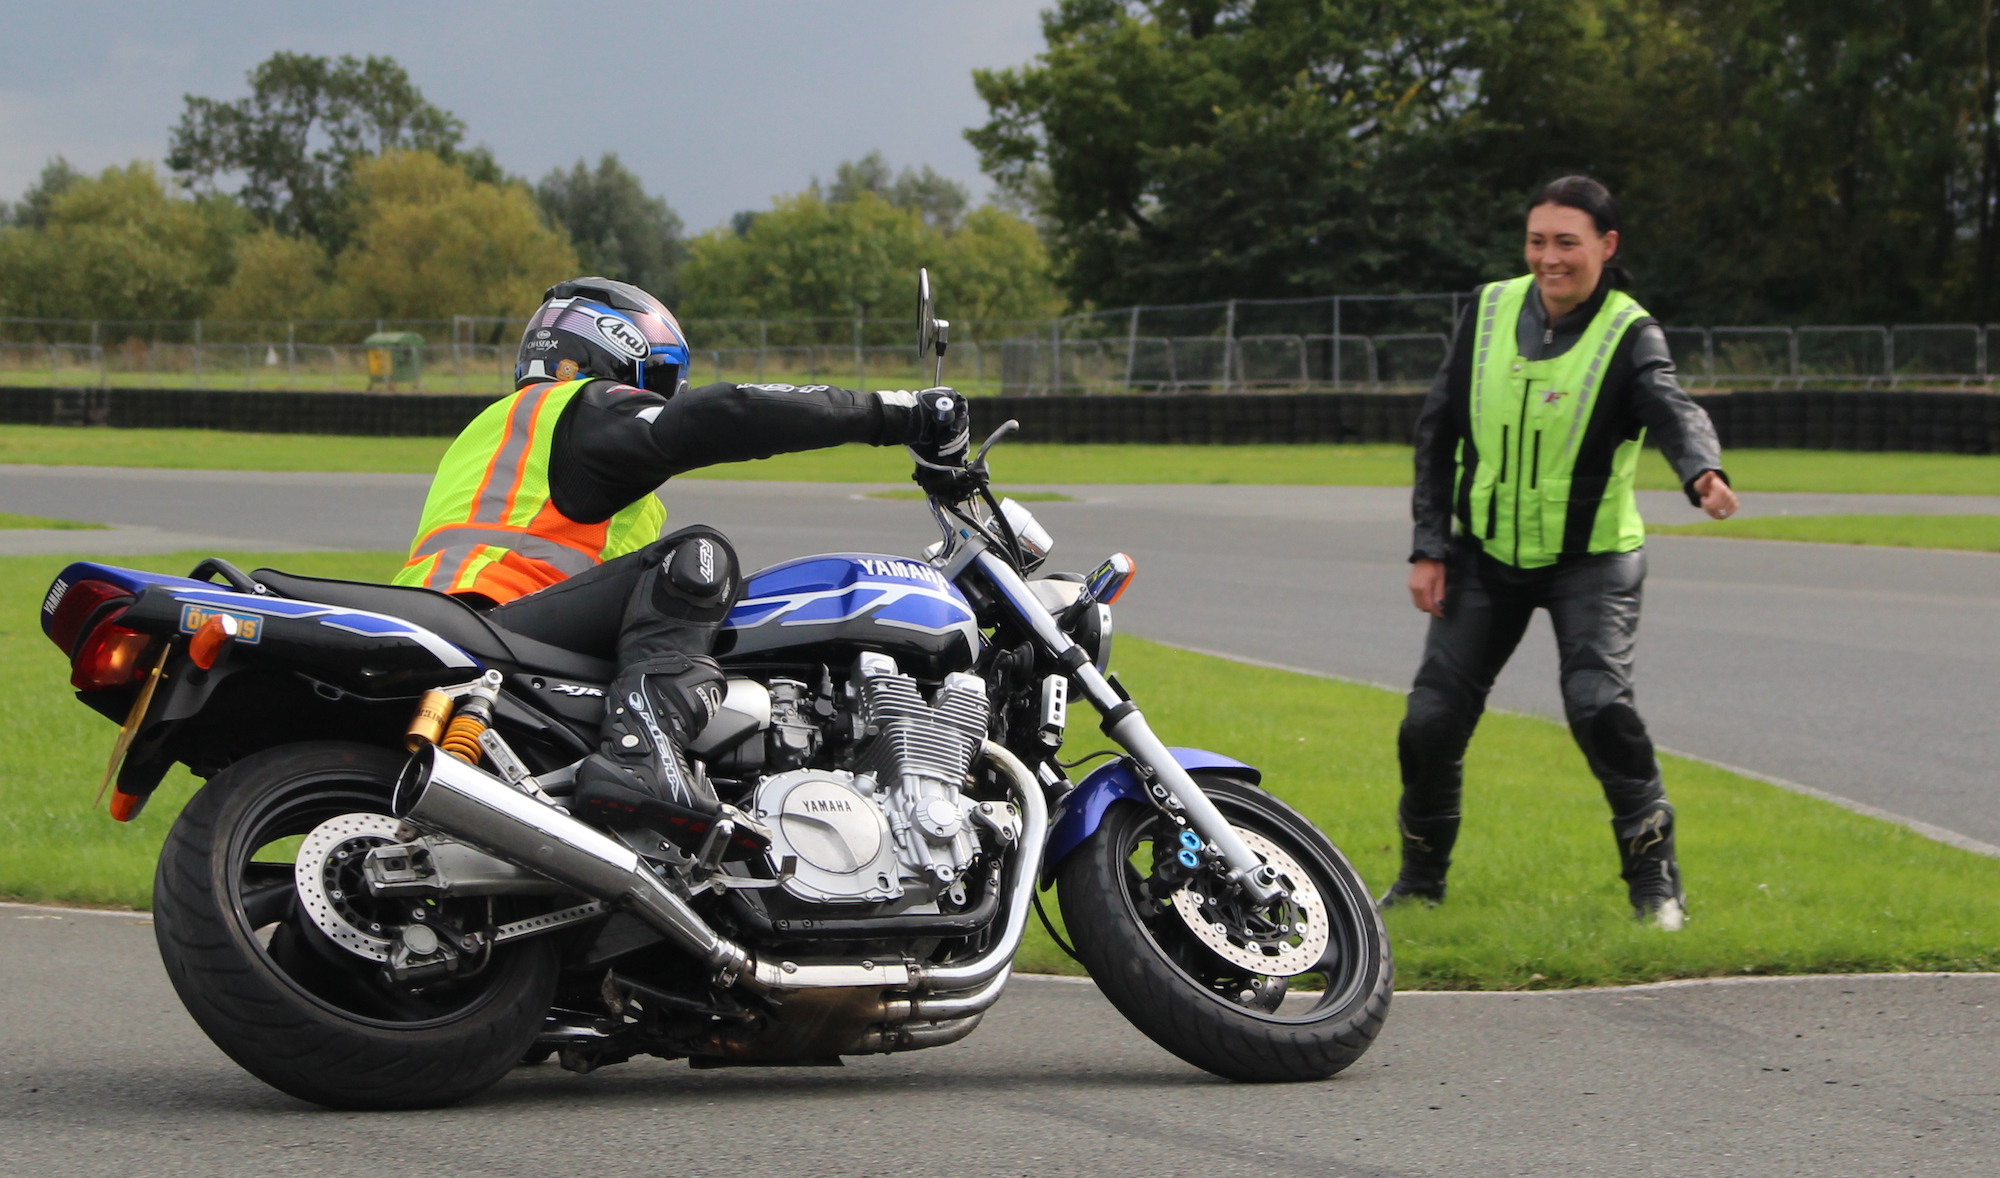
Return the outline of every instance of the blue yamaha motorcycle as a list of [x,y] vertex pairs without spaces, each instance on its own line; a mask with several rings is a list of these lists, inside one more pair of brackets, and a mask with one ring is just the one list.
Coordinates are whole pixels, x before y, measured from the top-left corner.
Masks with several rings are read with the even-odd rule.
[[[841,553],[795,559],[749,576],[715,651],[730,676],[725,704],[691,749],[691,765],[726,803],[719,813],[602,828],[566,807],[577,763],[595,747],[612,668],[607,652],[562,649],[431,590],[320,579],[208,560],[182,578],[81,561],[62,571],[43,600],[43,629],[70,661],[80,701],[122,724],[111,780],[113,817],[130,820],[176,761],[207,780],[175,822],[157,868],[154,928],[169,976],[196,1022],[242,1067],[290,1095],[341,1108],[429,1107],[462,1099],[551,1054],[579,1073],[644,1053],[714,1066],[818,1064],[963,1040],[1002,994],[1042,888],[1055,886],[1074,953],[1121,1014],[1168,1051],[1215,1074],[1244,1081],[1320,1080],[1360,1058],[1383,1025],[1392,992],[1391,950],[1361,879],[1320,830],[1260,786],[1259,770],[1220,753],[1167,746],[1110,671],[1113,603],[1133,579],[1133,562],[1117,554],[1086,574],[1045,571],[1053,542],[1027,509],[988,490],[986,456],[1009,422],[930,509],[944,536],[920,557]],[[1072,703],[1081,698],[1116,749],[1064,763]],[[942,362],[947,325],[931,317],[926,281],[919,318],[922,350]],[[1108,755],[1079,781],[1067,769]]]

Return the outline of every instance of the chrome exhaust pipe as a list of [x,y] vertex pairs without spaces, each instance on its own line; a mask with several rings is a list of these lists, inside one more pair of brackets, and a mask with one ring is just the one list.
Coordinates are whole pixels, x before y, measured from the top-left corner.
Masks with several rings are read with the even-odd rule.
[[524,794],[498,778],[426,744],[413,756],[398,779],[391,803],[393,814],[418,826],[436,830],[603,901],[628,910],[724,976],[752,977],[758,972],[748,951],[716,933],[633,850],[560,810]]
[[[982,755],[990,759],[1013,783],[1013,792],[1023,808],[1022,834],[1009,887],[1000,935],[986,952],[965,961],[942,965],[914,967],[911,971],[912,986],[920,992],[937,994],[973,990],[983,993],[990,982],[1008,972],[1025,934],[1048,829],[1048,811],[1040,783],[1020,760],[1006,748],[990,740],[983,743]],[[997,1000],[1000,987],[992,987],[991,998]]]

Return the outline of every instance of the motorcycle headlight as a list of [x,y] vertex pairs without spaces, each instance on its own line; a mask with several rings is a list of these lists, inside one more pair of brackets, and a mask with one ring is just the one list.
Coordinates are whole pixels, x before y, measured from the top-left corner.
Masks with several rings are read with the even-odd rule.
[[1026,564],[1022,572],[1031,572],[1045,562],[1053,548],[1053,540],[1047,532],[1034,518],[1031,512],[1015,500],[1008,498],[1000,502],[1001,513],[1014,536],[1019,542]]

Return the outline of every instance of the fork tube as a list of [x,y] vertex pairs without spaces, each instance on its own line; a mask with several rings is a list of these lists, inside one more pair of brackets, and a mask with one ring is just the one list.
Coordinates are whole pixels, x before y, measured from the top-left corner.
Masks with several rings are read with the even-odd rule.
[[1233,883],[1261,904],[1275,898],[1282,892],[1275,878],[1153,731],[1135,702],[1123,697],[1065,632],[1011,566],[990,552],[982,551],[974,561],[1013,612],[1054,655],[1084,696],[1104,718],[1102,728],[1106,735],[1128,751],[1178,801],[1196,832],[1218,849]]

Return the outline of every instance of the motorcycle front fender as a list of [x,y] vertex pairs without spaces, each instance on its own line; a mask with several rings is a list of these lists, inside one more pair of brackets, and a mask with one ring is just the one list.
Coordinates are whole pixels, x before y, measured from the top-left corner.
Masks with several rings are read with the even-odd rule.
[[[1060,804],[1050,830],[1042,868],[1042,887],[1051,886],[1062,862],[1098,829],[1109,806],[1118,801],[1148,802],[1136,765],[1130,757],[1117,757],[1090,773]],[[1252,784],[1261,783],[1261,771],[1233,758],[1204,749],[1169,747],[1169,752],[1180,766],[1191,773],[1203,770],[1228,770]]]

